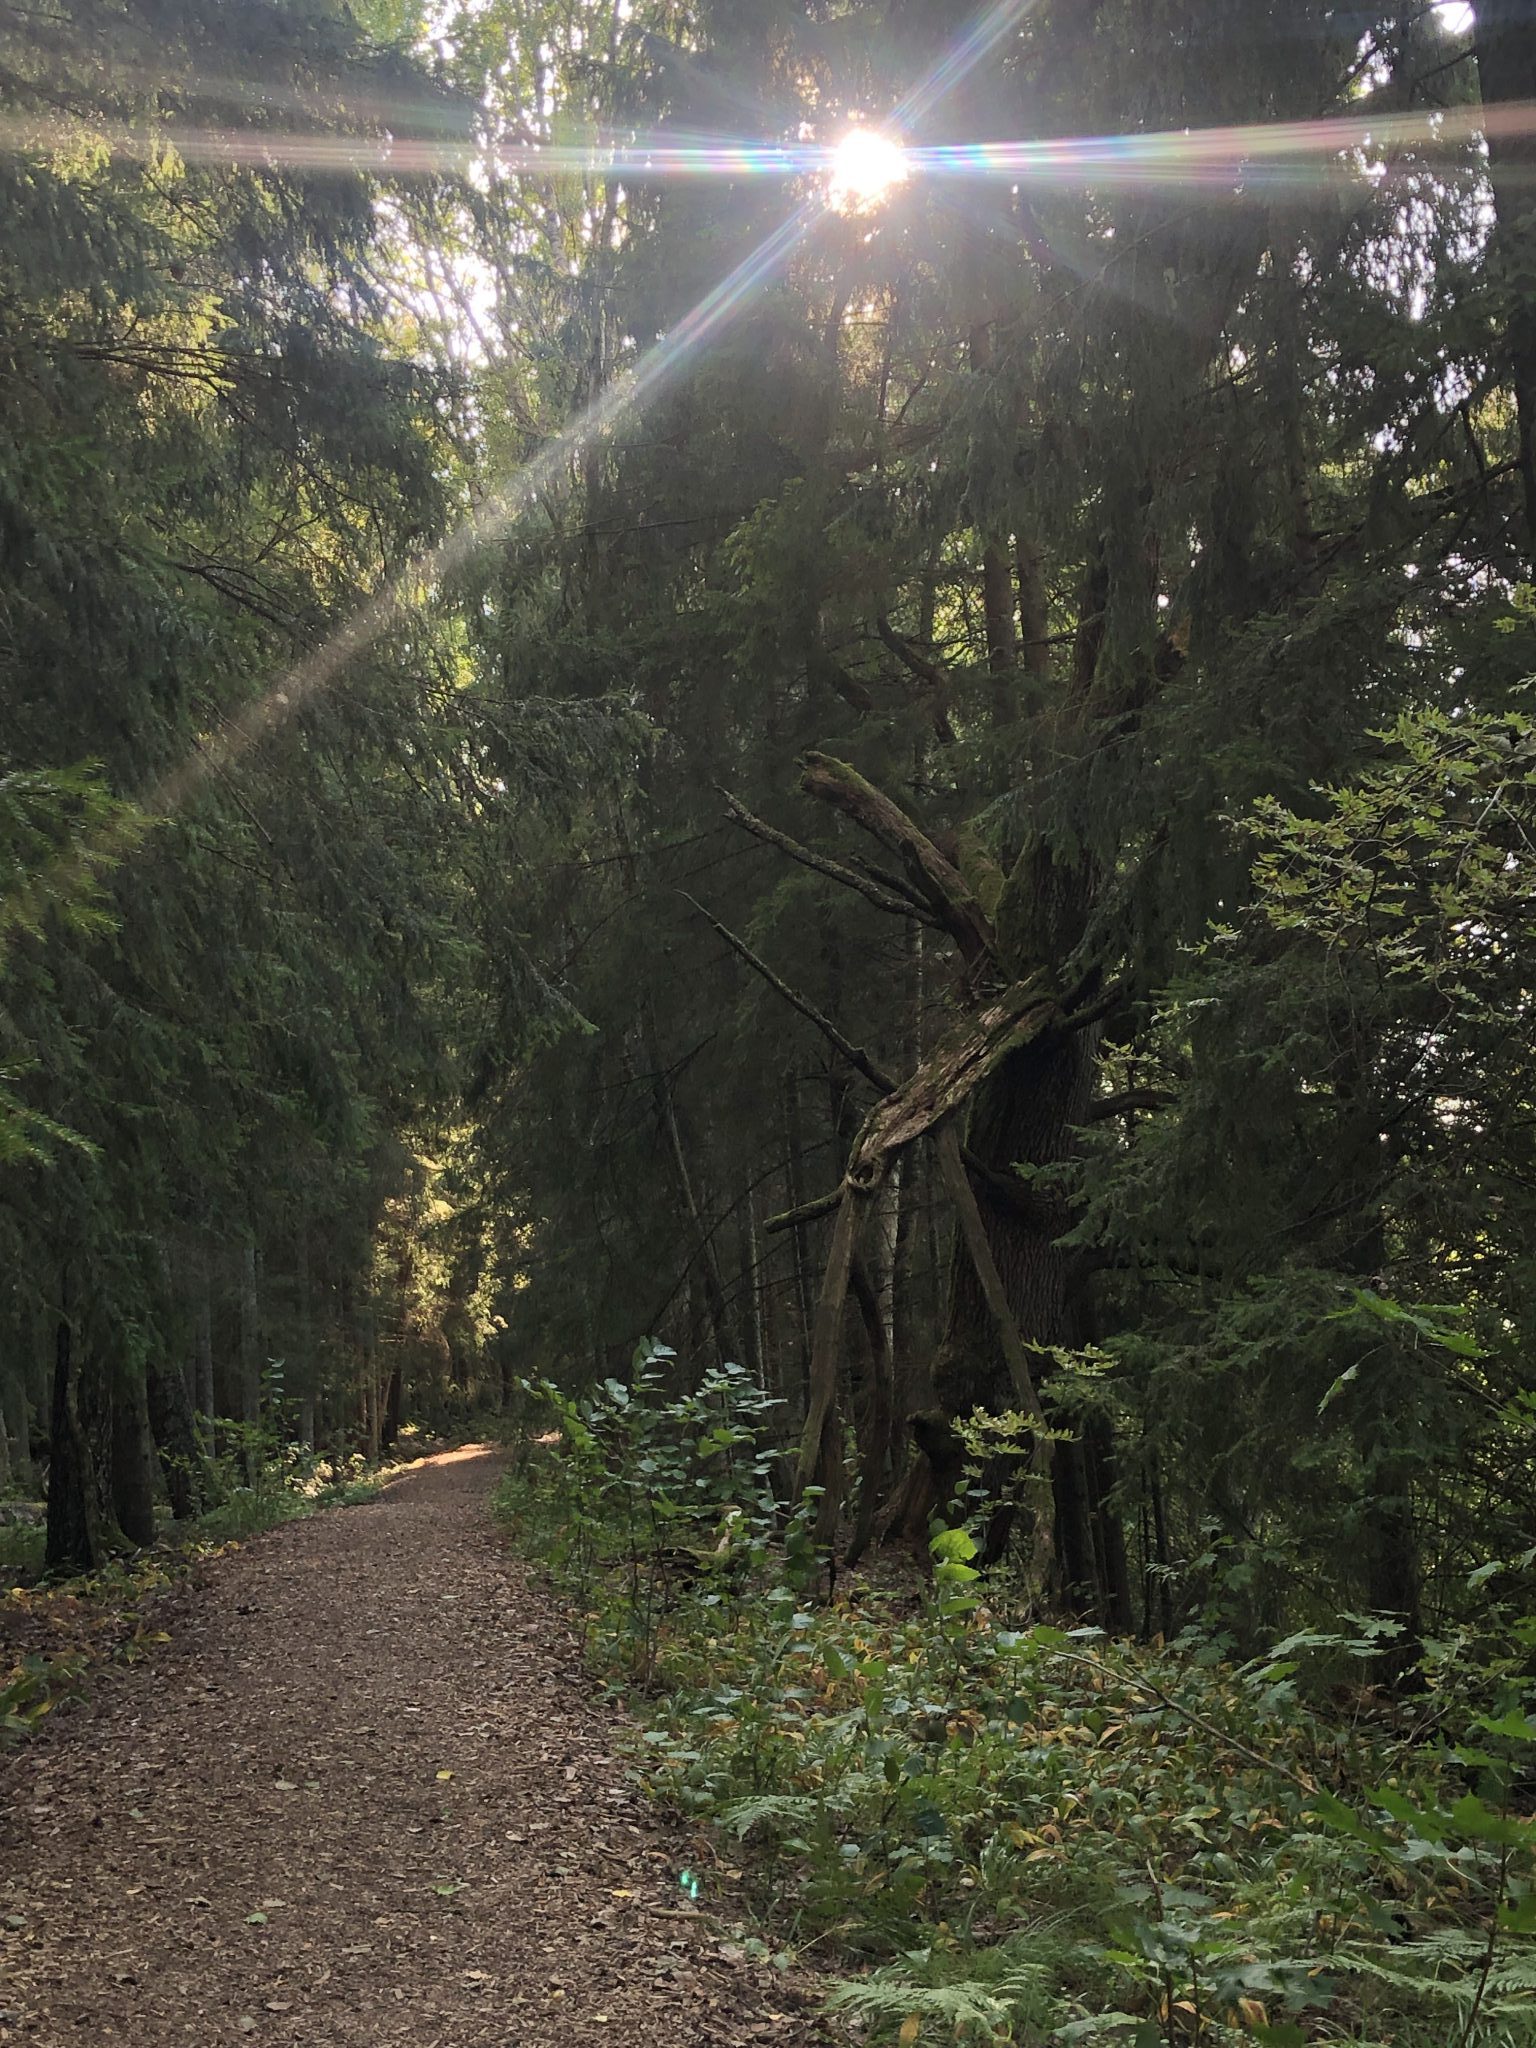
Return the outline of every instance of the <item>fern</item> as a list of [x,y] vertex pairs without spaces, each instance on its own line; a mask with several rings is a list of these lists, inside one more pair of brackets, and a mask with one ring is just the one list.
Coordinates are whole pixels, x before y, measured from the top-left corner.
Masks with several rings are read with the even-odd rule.
[[1523,1946],[1517,1950],[1500,1958],[1490,1974],[1490,1991],[1499,1998],[1509,1995],[1536,1993],[1536,1947]]
[[945,2030],[957,2041],[978,2033],[990,2039],[1017,2016],[1017,2007],[1026,2001],[1033,2007],[1039,2000],[1043,1972],[1039,1967],[1015,1964],[995,1980],[960,1980],[938,1987],[924,1987],[895,1972],[839,1982],[829,1994],[828,2006],[866,2024],[897,2023],[914,2017]]
[[740,1800],[723,1809],[720,1818],[723,1825],[742,1837],[761,1824],[772,1823],[782,1827],[795,1827],[814,1817],[818,1802],[808,1795],[763,1795]]
[[849,1772],[826,1794],[766,1794],[744,1798],[725,1807],[720,1814],[721,1823],[743,1838],[756,1826],[770,1824],[783,1828],[801,1828],[824,1814],[846,1814],[864,1794],[876,1788],[877,1782],[869,1773]]
[[[1390,1962],[1376,1952],[1353,1946],[1339,1951],[1338,1965],[1402,1991],[1465,2009],[1476,1995],[1486,1953],[1486,1937],[1455,1929],[1431,1932],[1412,1944],[1392,1950]],[[1531,1994],[1536,1991],[1536,1947],[1522,1943],[1497,1953],[1482,1993],[1481,2011],[1488,2016],[1502,2016],[1512,2011],[1528,2013]]]

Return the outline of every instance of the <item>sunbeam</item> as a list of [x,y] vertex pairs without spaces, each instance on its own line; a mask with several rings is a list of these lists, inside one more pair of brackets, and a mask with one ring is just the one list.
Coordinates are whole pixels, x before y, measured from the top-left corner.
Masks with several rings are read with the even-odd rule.
[[504,536],[585,445],[610,429],[621,415],[652,400],[688,358],[725,327],[746,299],[780,268],[817,214],[804,206],[789,217],[646,354],[627,377],[618,378],[497,493],[435,548],[416,558],[368,600],[327,641],[197,749],[191,757],[158,785],[146,802],[153,813],[164,816],[182,806],[192,789],[211,773],[231,764],[269,731],[295,713],[380,640],[401,617],[419,607],[426,593],[487,545]]

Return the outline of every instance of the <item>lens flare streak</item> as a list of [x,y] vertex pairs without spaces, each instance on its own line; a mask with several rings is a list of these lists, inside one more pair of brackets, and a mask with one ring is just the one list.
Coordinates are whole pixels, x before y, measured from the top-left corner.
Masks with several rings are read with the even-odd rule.
[[[1536,135],[1536,101],[1413,113],[1351,114],[1301,122],[1102,136],[904,146],[886,131],[872,129],[899,160],[903,177],[887,179],[889,185],[922,178],[1003,181],[1040,187],[1185,186],[1242,189],[1285,182],[1358,177],[1362,154],[1376,160],[1402,150],[1453,147]],[[847,135],[832,143],[788,145],[655,137],[554,145],[494,145],[283,130],[224,130],[163,125],[151,129],[101,128],[12,116],[0,118],[0,150],[19,155],[78,149],[85,139],[126,160],[160,159],[169,149],[190,164],[240,169],[403,178],[465,174],[491,167],[506,178],[613,177],[632,183],[679,180],[817,180],[835,184],[846,163]]]

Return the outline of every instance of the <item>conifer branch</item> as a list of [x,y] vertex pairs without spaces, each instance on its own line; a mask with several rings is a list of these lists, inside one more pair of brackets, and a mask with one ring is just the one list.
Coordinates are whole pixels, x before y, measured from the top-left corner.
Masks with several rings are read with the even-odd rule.
[[1169,1091],[1147,1088],[1134,1088],[1101,1098],[1090,1105],[1085,1121],[1089,1123],[1101,1122],[1135,1110],[1153,1111],[1170,1105],[1175,1098]]

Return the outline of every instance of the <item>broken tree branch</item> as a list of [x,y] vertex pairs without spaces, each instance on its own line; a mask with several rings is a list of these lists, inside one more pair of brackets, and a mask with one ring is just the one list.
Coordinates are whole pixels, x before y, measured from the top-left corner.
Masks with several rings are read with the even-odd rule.
[[1035,1565],[1040,1584],[1046,1584],[1053,1547],[1050,1482],[1054,1440],[1034,1383],[1027,1350],[1012,1310],[964,1163],[955,1119],[944,1121],[936,1135],[936,1148],[944,1184],[955,1208],[959,1227],[1003,1350],[1016,1401],[1034,1426],[1030,1455],[1030,1475],[1037,1483],[1033,1501]]
[[1101,1098],[1091,1103],[1085,1120],[1090,1123],[1100,1122],[1136,1110],[1153,1111],[1170,1105],[1176,1099],[1169,1091],[1143,1087],[1130,1089]]
[[1053,1028],[1060,1014],[1053,998],[1034,983],[1016,984],[952,1031],[894,1093],[873,1107],[851,1151],[846,1177],[869,1190],[879,1185],[890,1157],[960,1108],[974,1090],[1009,1054]]
[[859,893],[877,907],[891,914],[917,919],[931,925],[937,922],[922,899],[904,900],[834,859],[815,852],[755,816],[730,792],[717,784],[725,800],[730,818],[765,843],[776,848],[801,865]]
[[[1017,1402],[1041,1433],[1050,1429],[1034,1385],[1028,1354],[1008,1302],[1006,1292],[964,1164],[954,1119],[944,1121],[936,1135],[936,1149],[944,1184],[954,1206],[963,1239],[999,1336]],[[1036,1438],[1049,1448],[1049,1435]]]
[[842,1188],[840,1187],[789,1210],[767,1218],[763,1225],[764,1234],[776,1234],[805,1226],[820,1219],[837,1208],[842,1198]]
[[816,1519],[816,1540],[830,1550],[835,1539],[838,1521],[841,1463],[838,1422],[840,1343],[843,1310],[849,1288],[860,1225],[869,1206],[868,1196],[850,1181],[845,1181],[813,1325],[808,1410],[795,1474],[794,1493],[798,1501],[812,1485],[822,1488]]
[[805,755],[800,787],[809,795],[829,804],[898,856],[912,884],[939,923],[954,940],[969,968],[992,960],[994,936],[990,922],[959,869],[943,855],[926,833],[890,798],[851,766],[816,750]]
[[893,1077],[886,1074],[863,1049],[856,1046],[833,1023],[786,983],[740,938],[685,891],[679,890],[679,894],[703,917],[741,959],[801,1015],[821,1032],[843,1057],[883,1095],[892,1095],[897,1085]]
[[811,682],[828,688],[852,708],[862,714],[872,713],[876,701],[867,686],[821,646],[812,646],[807,652],[805,664],[807,676]]
[[947,711],[947,698],[950,682],[947,672],[937,663],[922,654],[916,646],[895,630],[885,616],[878,616],[876,620],[877,631],[882,642],[923,686],[932,698],[931,713],[936,735],[945,744],[953,744],[956,736]]

